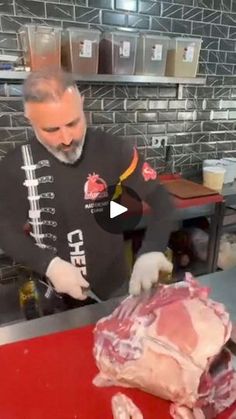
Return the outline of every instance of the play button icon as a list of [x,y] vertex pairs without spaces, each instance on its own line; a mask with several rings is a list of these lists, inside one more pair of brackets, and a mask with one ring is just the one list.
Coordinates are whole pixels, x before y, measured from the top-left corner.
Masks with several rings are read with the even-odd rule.
[[128,211],[128,208],[121,205],[114,201],[111,201],[110,204],[110,217],[111,219],[116,217]]
[[112,185],[107,188],[106,194],[104,194],[104,190],[100,195],[98,195],[94,203],[92,212],[98,225],[104,230],[113,234],[122,234],[128,231],[133,231],[139,223],[142,217],[142,208],[143,210],[142,202],[134,190],[131,189],[122,185],[122,187],[117,195],[117,185]]

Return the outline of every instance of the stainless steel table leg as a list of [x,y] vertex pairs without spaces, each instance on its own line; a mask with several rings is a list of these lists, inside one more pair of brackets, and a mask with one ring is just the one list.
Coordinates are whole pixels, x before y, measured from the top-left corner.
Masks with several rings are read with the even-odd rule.
[[224,217],[225,211],[225,201],[219,203],[218,210],[217,230],[215,241],[214,260],[213,258],[212,272],[215,272],[217,269],[217,264],[219,251],[221,235],[222,231]]
[[215,272],[217,268],[217,264],[218,254],[220,242],[220,238],[223,222],[224,212],[225,206],[225,202],[220,202],[215,204],[215,210],[213,216],[211,217],[210,230],[209,238],[208,253],[208,265],[207,269],[209,274],[210,273]]

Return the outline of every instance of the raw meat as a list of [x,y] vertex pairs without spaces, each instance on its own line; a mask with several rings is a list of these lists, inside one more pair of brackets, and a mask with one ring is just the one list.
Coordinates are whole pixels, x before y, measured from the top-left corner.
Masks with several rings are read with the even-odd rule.
[[213,301],[208,298],[209,289],[200,286],[188,273],[185,282],[167,286],[161,286],[157,289],[137,297],[127,297],[111,315],[99,321],[94,330],[95,343],[94,348],[94,356],[100,372],[94,381],[94,385],[121,385],[127,387],[136,387],[160,397],[175,402],[171,407],[171,415],[175,418],[213,418],[236,400],[236,378],[231,362],[231,354],[224,347],[230,336],[232,327],[229,316],[222,304]]
[[113,419],[143,419],[143,416],[140,410],[133,402],[130,398],[123,394],[119,392],[112,397],[112,407]]

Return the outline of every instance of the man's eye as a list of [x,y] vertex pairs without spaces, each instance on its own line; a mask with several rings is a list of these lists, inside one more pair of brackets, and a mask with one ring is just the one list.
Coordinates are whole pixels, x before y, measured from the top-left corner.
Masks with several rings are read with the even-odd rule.
[[74,121],[73,121],[66,125],[69,127],[73,127],[77,125],[79,121],[79,119],[78,119]]
[[53,133],[58,131],[60,129],[57,127],[55,128],[45,128],[44,131],[48,133]]

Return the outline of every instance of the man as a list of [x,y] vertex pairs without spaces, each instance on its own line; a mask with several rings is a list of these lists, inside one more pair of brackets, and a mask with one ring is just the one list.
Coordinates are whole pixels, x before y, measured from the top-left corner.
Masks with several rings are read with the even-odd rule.
[[[24,97],[25,115],[33,127],[35,138],[28,144],[17,148],[6,156],[0,164],[0,247],[19,263],[26,265],[39,274],[46,277],[57,292],[81,301],[87,298],[86,290],[88,286],[101,299],[106,299],[124,290],[124,282],[128,285],[123,246],[123,237],[103,230],[95,220],[94,211],[98,205],[97,199],[106,197],[108,185],[126,186],[131,188],[152,207],[153,212],[139,256],[134,266],[129,285],[130,294],[139,294],[142,289],[148,289],[157,282],[160,271],[171,271],[172,267],[163,254],[172,228],[173,209],[166,191],[156,180],[156,173],[138,154],[128,142],[112,136],[101,131],[93,131],[87,128],[83,107],[84,98],[80,94],[71,75],[61,72],[32,72],[25,82],[23,93]],[[105,205],[109,205],[109,200],[105,200]]]

